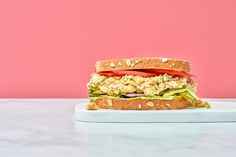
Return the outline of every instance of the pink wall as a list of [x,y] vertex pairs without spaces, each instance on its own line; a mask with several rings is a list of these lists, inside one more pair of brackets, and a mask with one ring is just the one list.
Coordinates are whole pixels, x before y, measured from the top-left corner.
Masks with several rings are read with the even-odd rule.
[[0,81],[0,97],[85,97],[87,93],[85,85],[94,69],[94,65],[95,61],[101,59],[146,56],[163,56],[177,58],[184,58],[192,61],[192,73],[196,75],[199,83],[198,95],[202,97],[236,97],[236,63],[235,59],[236,55],[236,0],[230,0],[121,0],[117,1],[105,0],[42,0],[38,1],[26,0],[8,0],[0,2]]

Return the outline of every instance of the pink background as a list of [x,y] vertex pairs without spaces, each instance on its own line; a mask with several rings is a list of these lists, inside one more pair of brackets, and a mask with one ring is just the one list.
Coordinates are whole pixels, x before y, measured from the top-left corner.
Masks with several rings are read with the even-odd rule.
[[27,0],[6,0],[0,2],[0,81],[0,97],[87,97],[86,85],[94,68],[95,61],[101,59],[134,57],[141,56],[162,56],[187,59],[192,62],[192,73],[197,75],[197,80],[199,84],[198,95],[202,97],[236,97],[236,83],[235,79],[236,73],[236,63],[235,59],[236,55],[236,0],[230,0],[119,0],[117,1],[107,0],[41,0],[37,1]]

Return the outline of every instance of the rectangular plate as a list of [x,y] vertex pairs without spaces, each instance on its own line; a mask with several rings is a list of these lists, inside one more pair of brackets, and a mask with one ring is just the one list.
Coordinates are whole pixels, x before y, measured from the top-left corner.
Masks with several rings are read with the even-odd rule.
[[218,100],[208,100],[211,105],[211,109],[200,108],[196,109],[169,110],[87,110],[86,107],[88,101],[83,101],[76,106],[75,111],[75,116],[76,120],[87,122],[236,122],[236,101]]

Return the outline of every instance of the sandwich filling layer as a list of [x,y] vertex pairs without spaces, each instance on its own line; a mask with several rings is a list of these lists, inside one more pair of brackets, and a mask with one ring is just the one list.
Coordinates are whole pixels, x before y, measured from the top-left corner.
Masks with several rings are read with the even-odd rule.
[[144,96],[152,97],[157,96],[162,96],[167,92],[178,89],[186,89],[194,93],[195,93],[196,89],[196,84],[194,80],[190,78],[184,77],[175,77],[167,74],[163,74],[158,76],[150,77],[146,77],[130,75],[126,75],[119,77],[111,77],[103,76],[98,74],[94,74],[91,79],[89,83],[87,85],[89,91],[89,95],[91,96],[96,95],[103,95],[115,97],[119,97],[125,95],[133,93],[137,94],[141,94]]

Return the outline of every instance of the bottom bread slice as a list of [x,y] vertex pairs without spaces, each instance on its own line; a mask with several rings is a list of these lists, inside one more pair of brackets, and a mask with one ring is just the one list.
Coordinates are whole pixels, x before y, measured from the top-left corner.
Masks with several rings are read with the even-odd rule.
[[135,99],[123,99],[103,98],[97,98],[95,99],[91,99],[89,105],[88,103],[88,108],[89,110],[102,109],[124,110],[167,110],[180,109],[195,108],[190,102],[183,98],[173,99],[169,100],[157,99],[143,99],[139,98]]

